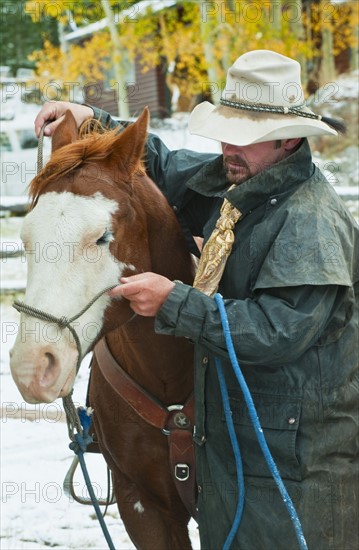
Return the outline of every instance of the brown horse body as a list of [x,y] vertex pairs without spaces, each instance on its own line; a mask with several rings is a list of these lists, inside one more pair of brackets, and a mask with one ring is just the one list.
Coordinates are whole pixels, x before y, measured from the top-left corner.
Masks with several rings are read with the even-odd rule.
[[[92,297],[109,283],[106,273],[111,257],[119,275],[150,271],[191,284],[193,277],[192,262],[176,219],[165,199],[141,169],[140,161],[146,139],[147,117],[146,111],[136,123],[119,135],[112,133],[97,137],[87,136],[80,140],[75,122],[69,112],[53,137],[53,154],[48,164],[32,184],[33,207],[24,231],[23,240],[33,247],[41,210],[65,194],[67,203],[80,197],[88,204],[93,197],[101,205],[111,204],[110,228],[114,241],[104,245],[100,237],[109,228],[104,224],[96,231],[97,219],[86,225],[86,235],[73,234],[73,238],[83,252],[90,242],[104,253],[98,262],[89,262],[75,277],[61,270],[71,269],[74,274],[76,266],[59,265],[56,272],[52,265],[46,264],[42,270],[30,265],[25,301],[35,307],[52,308],[52,313],[69,317],[77,312],[71,309],[80,295]],[[191,548],[187,527],[190,516],[177,493],[169,462],[167,437],[159,430],[147,424],[115,391],[103,376],[94,356],[90,384],[90,401],[94,411],[94,422],[101,450],[114,476],[115,490],[119,511],[129,535],[137,548],[152,550],[183,550]],[[165,406],[184,403],[193,389],[193,350],[190,341],[154,334],[154,318],[135,316],[125,300],[111,300],[105,295],[98,301],[97,334],[86,344],[88,352],[101,337],[105,336],[109,349],[122,367],[133,379]],[[31,402],[49,401],[65,395],[71,389],[75,376],[74,361],[76,354],[67,332],[64,328],[61,333],[61,343],[35,342],[30,338],[24,339],[19,336],[12,353],[11,367],[14,378],[25,399]],[[71,224],[76,226],[76,215],[62,227],[62,218],[67,215],[65,206],[54,223],[54,230],[64,248],[69,236],[61,237]],[[46,298],[50,294],[63,292],[65,278],[69,295],[66,300]],[[26,316],[22,315],[22,324],[33,322]],[[86,320],[87,326],[95,321],[93,317]],[[72,262],[77,264],[76,250]],[[79,219],[86,214],[78,211]]]

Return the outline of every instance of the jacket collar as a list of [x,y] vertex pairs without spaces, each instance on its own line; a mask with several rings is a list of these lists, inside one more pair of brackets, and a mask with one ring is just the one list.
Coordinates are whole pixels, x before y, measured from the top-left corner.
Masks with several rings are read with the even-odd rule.
[[306,138],[303,143],[292,155],[249,179],[227,193],[229,185],[223,166],[223,156],[221,155],[203,167],[196,175],[191,178],[187,184],[189,188],[205,196],[212,196],[225,197],[244,214],[277,195],[293,191],[299,185],[310,177],[314,170],[310,148]]

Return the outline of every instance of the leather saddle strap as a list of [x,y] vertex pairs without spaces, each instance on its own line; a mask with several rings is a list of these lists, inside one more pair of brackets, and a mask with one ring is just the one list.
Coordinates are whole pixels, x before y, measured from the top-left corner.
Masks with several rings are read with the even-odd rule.
[[197,494],[195,452],[193,438],[193,431],[195,408],[194,392],[192,392],[181,411],[173,411],[172,415],[169,421],[169,436],[168,441],[169,445],[170,463],[175,484],[181,499],[191,516],[197,519],[197,508],[196,506]]
[[95,346],[94,351],[100,370],[107,381],[120,396],[124,400],[133,408],[135,412],[141,416],[146,422],[155,427],[161,429],[165,429],[168,416],[168,410],[164,407],[149,394],[126,373],[120,366],[111,353],[104,338],[102,338]]
[[187,510],[191,516],[197,519],[197,509],[196,505],[197,491],[196,479],[195,456],[192,432],[187,430],[176,429],[170,431],[169,440],[169,445],[170,463],[174,481],[178,493]]
[[171,471],[179,495],[189,513],[195,518],[197,514],[196,500],[195,454],[192,434],[194,414],[194,396],[192,392],[181,410],[176,408],[169,410],[158,402],[130,377],[121,367],[111,353],[104,338],[96,344],[94,351],[99,367],[106,380],[121,398],[126,401],[141,418],[151,425],[164,431],[168,436]]

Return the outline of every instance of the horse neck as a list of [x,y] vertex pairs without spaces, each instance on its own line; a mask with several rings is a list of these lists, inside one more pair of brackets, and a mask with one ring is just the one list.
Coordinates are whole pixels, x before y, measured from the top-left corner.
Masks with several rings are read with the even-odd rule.
[[[139,316],[107,335],[110,348],[118,359],[122,366],[133,378],[161,401],[169,405],[177,399],[184,400],[190,393],[193,382],[193,346],[188,340],[158,335],[154,331],[154,319]],[[187,284],[192,284],[193,278],[193,263],[181,230],[174,214],[163,195],[159,193],[152,182],[143,178],[143,185],[139,185],[137,191],[139,203],[146,206],[147,235],[151,270],[172,280],[178,279]]]
[[146,213],[147,219],[149,252],[152,271],[163,275],[172,280],[178,279],[187,284],[192,284],[194,275],[193,262],[186,243],[184,236],[174,213],[167,201],[154,185],[152,181],[150,180],[139,188],[140,199],[143,204],[147,204]]

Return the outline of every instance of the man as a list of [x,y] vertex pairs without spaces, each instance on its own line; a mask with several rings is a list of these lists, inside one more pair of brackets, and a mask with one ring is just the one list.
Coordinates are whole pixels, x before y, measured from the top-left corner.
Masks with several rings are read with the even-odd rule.
[[[217,307],[212,297],[217,288],[223,296],[236,354],[253,397],[267,443],[295,506],[310,550],[349,550],[358,547],[357,413],[358,363],[354,283],[358,284],[357,261],[357,228],[350,214],[318,169],[313,165],[307,137],[315,135],[337,135],[332,121],[317,116],[304,105],[299,63],[271,51],[255,51],[242,55],[230,69],[219,107],[204,102],[195,108],[189,121],[190,132],[221,141],[223,156],[205,155],[182,150],[170,152],[156,136],[149,136],[146,157],[148,171],[175,208],[186,235],[203,235],[205,246],[194,288],[149,272],[125,278],[111,293],[129,300],[135,313],[156,317],[156,330],[163,334],[189,337],[195,344],[196,447],[199,523],[202,549],[221,549],[233,522],[237,500],[235,463],[226,427],[214,357],[221,356],[230,398],[232,415],[241,451],[245,481],[245,503],[243,517],[232,548],[247,550],[291,550],[299,547],[285,506],[263,458],[240,389],[229,362]],[[59,118],[70,107],[79,124],[88,116],[99,116],[108,125],[115,125],[108,115],[86,106],[53,103],[45,105],[36,120],[37,133],[45,120]],[[233,217],[229,223],[222,212],[215,239],[211,236],[223,205]],[[47,126],[50,135],[58,120]]]

